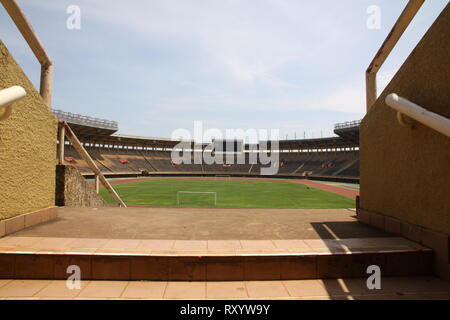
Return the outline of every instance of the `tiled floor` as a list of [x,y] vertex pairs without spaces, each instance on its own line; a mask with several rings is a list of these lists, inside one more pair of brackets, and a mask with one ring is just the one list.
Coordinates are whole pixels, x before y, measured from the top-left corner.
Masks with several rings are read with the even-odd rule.
[[91,254],[114,253],[132,255],[199,255],[204,256],[222,254],[228,255],[269,254],[315,254],[340,253],[389,251],[414,250],[420,250],[425,248],[404,238],[394,237],[370,238],[359,238],[332,240],[328,239],[259,240],[149,240],[127,239],[101,239],[79,238],[24,237],[18,236],[9,236],[0,239],[0,252],[16,253],[36,253],[53,252],[73,254],[81,252]]
[[67,289],[65,280],[0,280],[0,299],[202,299],[342,299],[352,300],[367,299],[440,299],[450,300],[450,284],[433,277],[395,277],[382,279],[382,290],[369,290],[366,286],[366,279],[307,280],[277,281],[218,282],[151,282],[137,281],[133,282],[121,281],[82,281],[80,289]]

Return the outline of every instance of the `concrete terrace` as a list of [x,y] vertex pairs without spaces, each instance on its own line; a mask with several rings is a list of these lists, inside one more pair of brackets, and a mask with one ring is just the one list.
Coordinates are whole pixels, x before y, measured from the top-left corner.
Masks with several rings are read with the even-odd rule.
[[40,279],[55,280],[67,278],[66,267],[74,264],[82,267],[84,280],[100,280],[195,281],[248,281],[356,278],[366,276],[367,266],[375,264],[383,268],[383,276],[415,276],[432,274],[432,250],[400,237],[395,237],[356,221],[353,210],[199,209],[189,208],[58,208],[59,215],[56,219],[15,233],[0,239],[0,279]]
[[81,238],[126,239],[189,240],[278,240],[301,239],[331,239],[387,237],[386,233],[360,223],[355,219],[355,210],[339,209],[232,209],[188,208],[144,208],[138,207],[120,208],[114,207],[92,208],[74,208],[64,207],[58,209],[58,218],[49,222],[25,229],[14,234],[15,237]]

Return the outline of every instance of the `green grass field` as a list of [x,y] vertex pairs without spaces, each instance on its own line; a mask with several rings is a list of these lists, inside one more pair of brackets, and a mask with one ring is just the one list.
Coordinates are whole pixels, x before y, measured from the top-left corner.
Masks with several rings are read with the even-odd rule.
[[[174,179],[156,179],[116,185],[113,186],[127,205],[168,206],[176,206],[177,191],[212,192],[217,192],[217,207],[222,208],[316,208],[320,209],[333,208],[353,208],[355,204],[354,199],[349,198],[296,183],[287,181],[226,180]],[[180,206],[191,207],[214,207],[214,196],[203,194],[180,194]],[[101,188],[100,193],[109,204],[115,203],[105,189]]]

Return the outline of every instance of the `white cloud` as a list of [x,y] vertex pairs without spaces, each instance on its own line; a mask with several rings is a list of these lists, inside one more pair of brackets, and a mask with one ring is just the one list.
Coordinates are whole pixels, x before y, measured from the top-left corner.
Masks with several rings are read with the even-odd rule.
[[331,110],[340,112],[353,113],[361,113],[365,111],[365,90],[362,81],[355,81],[343,85],[336,88],[329,92],[323,92],[310,104],[313,108],[317,108],[325,110]]
[[331,89],[325,87],[321,90],[316,90],[312,92],[286,98],[280,98],[276,97],[271,100],[263,100],[259,101],[260,105],[260,109],[270,110],[271,109],[278,109],[296,111],[309,111],[313,110],[318,111],[330,111],[346,113],[352,113],[363,114],[365,111],[365,92],[364,83],[361,81],[353,80]]
[[[80,5],[82,16],[82,31],[71,34],[75,42],[66,41],[64,32],[48,32],[46,42],[54,44],[60,66],[64,67],[72,63],[88,69],[95,75],[96,82],[85,77],[69,79],[60,73],[60,78],[69,83],[68,88],[91,81],[90,86],[103,89],[95,102],[97,112],[107,110],[108,116],[120,121],[123,132],[156,135],[176,127],[186,127],[194,120],[207,120],[215,126],[232,127],[281,127],[292,133],[297,128],[302,128],[302,112],[325,110],[344,113],[363,113],[365,108],[363,68],[352,66],[362,51],[355,53],[354,46],[361,46],[350,34],[353,21],[348,15],[342,22],[337,15],[348,10],[350,1],[338,5],[322,0],[315,2],[292,0],[166,0],[152,1],[134,0],[129,3],[118,0],[42,0],[26,2],[28,8],[47,9],[46,15],[54,14],[48,28],[56,24],[55,17],[64,16],[67,4]],[[317,130],[322,123],[303,123],[305,131]],[[89,109],[82,97],[73,97],[72,106],[79,105]],[[74,48],[83,55],[83,60],[70,53]],[[151,50],[148,60],[140,47]],[[110,35],[102,35],[99,30],[111,29]],[[285,114],[284,118],[274,119],[276,114]],[[325,111],[323,118],[332,121]],[[353,81],[356,72],[361,77]]]
[[[311,57],[325,60],[329,50],[337,43],[345,43],[345,32],[337,25],[333,24],[333,13],[321,10],[304,1],[290,0],[277,1],[269,0],[264,1],[232,0],[227,1],[195,0],[178,1],[174,0],[154,1],[135,0],[129,4],[122,1],[100,0],[93,1],[81,0],[76,2],[81,8],[82,18],[104,23],[127,30],[142,37],[143,41],[153,38],[162,39],[167,43],[178,43],[181,50],[186,50],[187,45],[197,50],[209,60],[214,61],[214,68],[237,81],[250,82],[258,81],[270,86],[279,86],[287,83],[275,75],[277,70],[292,63],[300,63]],[[39,6],[45,6],[50,10],[63,11],[67,1],[39,1]]]

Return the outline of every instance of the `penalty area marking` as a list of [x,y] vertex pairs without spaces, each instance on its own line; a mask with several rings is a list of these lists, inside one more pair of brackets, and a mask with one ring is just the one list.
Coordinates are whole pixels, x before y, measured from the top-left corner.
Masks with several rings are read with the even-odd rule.
[[180,204],[180,194],[213,194],[214,196],[214,206],[217,206],[217,192],[200,192],[182,191],[177,191],[177,206],[181,205]]

